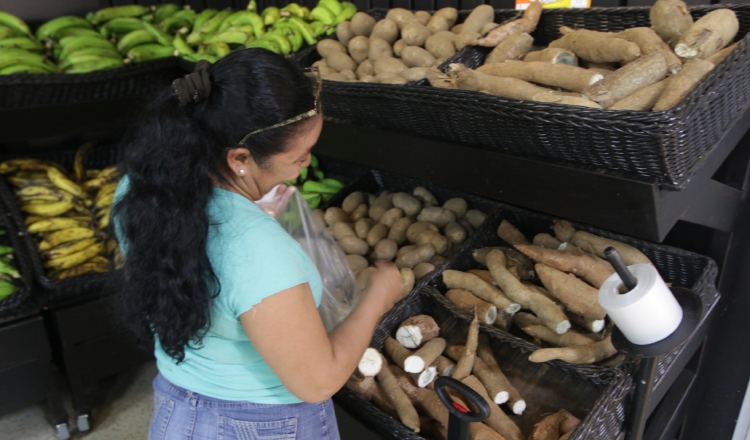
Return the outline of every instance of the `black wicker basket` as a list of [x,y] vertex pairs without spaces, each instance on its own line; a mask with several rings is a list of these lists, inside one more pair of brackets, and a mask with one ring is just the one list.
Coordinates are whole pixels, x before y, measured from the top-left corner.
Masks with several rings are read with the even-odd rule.
[[[111,277],[111,273],[98,273],[82,275],[61,280],[53,280],[48,278],[36,245],[34,241],[28,232],[25,221],[25,216],[21,213],[12,190],[8,183],[5,179],[0,179],[0,198],[7,207],[26,252],[29,256],[35,278],[42,289],[40,293],[42,302],[46,305],[57,305],[72,299],[76,300],[99,295],[108,281]],[[124,157],[124,146],[118,142],[98,144],[92,150],[87,164],[88,168],[103,168],[120,163]],[[34,157],[49,160],[57,163],[68,169],[72,166],[76,150],[59,151],[28,154],[24,157]],[[8,157],[0,157],[1,161]]]
[[[653,112],[609,111],[509,99],[477,92],[420,87],[326,81],[322,91],[323,106],[327,116],[357,125],[416,135],[506,154],[520,155],[549,160],[562,160],[656,179],[665,189],[681,189],[730,127],[746,111],[750,99],[750,37],[746,37],[750,24],[750,5],[736,6],[692,6],[691,11],[696,18],[718,8],[729,7],[736,12],[741,24],[737,40],[742,40],[729,57],[710,72],[682,102],[668,111]],[[593,29],[615,31],[634,26],[649,26],[649,7],[632,8],[599,8],[544,11],[538,29],[533,35],[537,44],[545,45],[559,36],[557,29],[562,24]],[[489,50],[472,46],[459,55],[469,65],[480,65]]]
[[[442,203],[449,199],[458,197],[463,198],[468,202],[469,209],[477,209],[488,215],[495,210],[496,203],[487,199],[440,187],[396,174],[378,170],[370,170],[357,180],[339,192],[330,200],[322,206],[323,210],[333,206],[340,206],[346,196],[355,191],[360,191],[375,194],[385,189],[395,192],[404,192],[411,193],[414,188],[421,186],[426,188]],[[426,284],[430,277],[425,277],[416,282],[413,292],[419,289]],[[460,253],[460,249],[469,244],[468,238],[461,247],[452,249],[453,253]],[[439,268],[434,271],[437,272]]]
[[7,214],[0,217],[0,229],[5,230],[6,234],[0,237],[0,245],[7,245],[13,247],[13,263],[20,275],[20,285],[18,290],[11,295],[0,301],[0,325],[6,322],[30,315],[38,312],[39,308],[37,302],[38,299],[33,291],[34,287],[34,280],[33,267],[26,247],[22,241],[17,229],[13,223],[7,207],[3,206],[3,213]]
[[[580,418],[581,422],[570,439],[618,440],[623,430],[627,399],[634,385],[629,375],[630,371],[615,371],[606,382],[574,367],[563,369],[557,364],[535,364],[528,361],[528,357],[532,350],[524,344],[519,344],[517,339],[501,333],[488,332],[483,328],[479,331],[488,335],[491,346],[500,366],[527,402],[527,408],[523,415],[509,415],[527,438],[534,426],[545,415],[564,408]],[[390,336],[404,319],[419,314],[427,314],[433,317],[441,328],[441,336],[452,342],[463,343],[470,320],[447,307],[440,294],[426,286],[418,295],[411,297],[387,314],[378,326],[370,346],[381,350],[386,337]],[[365,421],[386,438],[397,439],[419,439],[423,438],[354,393],[345,388],[336,394],[337,401]]]
[[118,69],[98,71],[84,74],[21,74],[0,76],[0,109],[10,109],[64,104],[122,98],[151,96],[185,73],[180,66],[179,58],[171,57],[162,59],[129,65]]
[[[708,257],[671,247],[635,239],[579,224],[573,224],[577,229],[630,244],[644,252],[654,264],[665,281],[670,282],[675,286],[690,288],[701,297],[703,304],[702,322],[719,299],[719,294],[715,286],[718,270],[714,261]],[[483,247],[494,246],[510,246],[497,236],[497,228],[502,220],[506,220],[515,226],[529,238],[539,233],[549,232],[554,217],[539,214],[499,203],[497,208],[474,237],[471,244],[460,253],[456,255],[444,266],[430,277],[429,283],[443,293],[447,290],[442,281],[441,271],[447,269],[466,270],[481,267],[472,257],[472,250]],[[654,387],[656,386],[682,351],[686,342],[672,351],[659,357]],[[587,371],[593,376],[607,376],[613,369],[609,367],[591,365],[575,367]],[[464,316],[468,315],[446,300],[449,308]],[[532,343],[521,339],[519,343],[525,345],[530,349],[537,349]],[[486,326],[490,332],[506,333],[493,326]]]

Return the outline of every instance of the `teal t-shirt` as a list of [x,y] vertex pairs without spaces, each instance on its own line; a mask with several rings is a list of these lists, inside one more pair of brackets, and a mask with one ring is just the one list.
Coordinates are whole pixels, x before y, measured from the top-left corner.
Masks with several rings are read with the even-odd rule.
[[[275,219],[269,216],[254,203],[238,194],[216,187],[207,208],[210,220],[207,248],[208,257],[221,284],[221,291],[211,304],[211,325],[201,345],[193,348],[185,347],[185,360],[179,364],[162,350],[157,339],[155,353],[158,370],[166,379],[179,386],[200,394],[220,399],[270,404],[285,404],[302,402],[289,392],[251,344],[238,317],[269,296],[300,284],[309,283],[316,305],[321,304],[322,280],[316,268],[297,242],[289,235]],[[127,190],[129,184],[126,176],[117,188],[116,199]],[[124,252],[127,258],[127,246],[118,234]]]

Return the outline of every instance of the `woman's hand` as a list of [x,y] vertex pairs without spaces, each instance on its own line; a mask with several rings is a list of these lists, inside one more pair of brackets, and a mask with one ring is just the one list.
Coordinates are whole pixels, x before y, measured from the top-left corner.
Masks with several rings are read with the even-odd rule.
[[368,296],[373,296],[373,299],[379,299],[382,304],[382,313],[386,313],[403,297],[402,290],[402,281],[400,272],[393,262],[377,261],[374,264],[375,271],[370,275],[366,289]]
[[278,219],[278,217],[288,204],[290,198],[296,190],[296,188],[292,186],[288,186],[284,184],[280,184],[270,191],[259,200],[254,203],[258,206],[271,217]]

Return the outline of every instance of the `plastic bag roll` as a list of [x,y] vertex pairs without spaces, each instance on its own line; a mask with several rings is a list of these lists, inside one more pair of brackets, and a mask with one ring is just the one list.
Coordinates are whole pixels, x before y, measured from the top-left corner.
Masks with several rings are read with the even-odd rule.
[[683,311],[676,299],[655,268],[648,264],[636,264],[628,266],[637,281],[636,287],[627,293],[619,293],[626,290],[620,278],[616,273],[610,276],[601,287],[598,293],[598,301],[625,337],[631,342],[638,345],[648,345],[665,339],[675,331],[682,321]]

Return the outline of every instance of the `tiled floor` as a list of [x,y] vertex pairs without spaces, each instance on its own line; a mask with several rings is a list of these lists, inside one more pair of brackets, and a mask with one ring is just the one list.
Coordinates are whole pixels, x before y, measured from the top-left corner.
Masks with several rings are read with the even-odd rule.
[[[71,439],[101,440],[146,440],[148,433],[148,425],[152,409],[152,393],[151,382],[157,373],[155,363],[151,362],[113,378],[100,382],[93,397],[95,409],[92,414],[92,430],[88,433],[71,432]],[[55,430],[48,418],[44,402],[11,413],[0,416],[0,440],[56,440]],[[381,438],[366,428],[337,406],[337,416],[342,440],[377,440]],[[65,398],[69,414],[73,414],[69,399]],[[70,427],[74,430],[75,422],[71,420]]]

